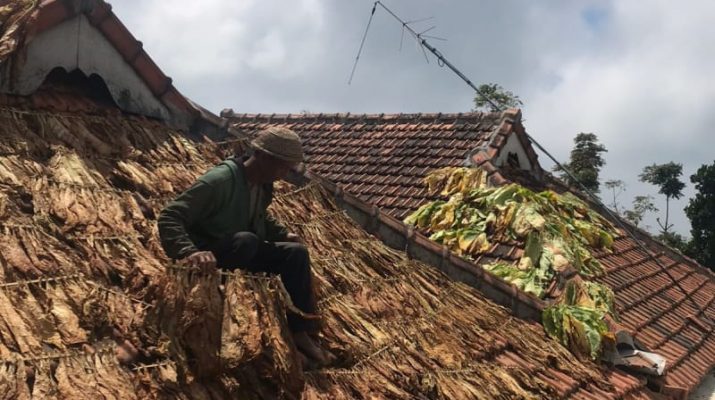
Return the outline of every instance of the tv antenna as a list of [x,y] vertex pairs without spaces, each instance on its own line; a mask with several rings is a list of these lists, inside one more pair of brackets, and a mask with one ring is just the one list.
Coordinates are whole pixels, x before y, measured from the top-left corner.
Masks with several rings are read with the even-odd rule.
[[476,86],[458,69],[445,58],[443,54],[427,41],[428,38],[432,39],[445,41],[446,39],[439,37],[426,34],[436,28],[432,26],[420,32],[416,31],[411,25],[417,23],[433,19],[433,17],[424,18],[416,20],[406,21],[402,19],[380,1],[379,0],[374,2],[368,22],[355,59],[348,83],[351,84],[358,63],[374,16],[378,6],[382,8],[402,25],[402,34],[400,44],[401,49],[405,31],[407,31],[417,42],[423,52],[425,59],[429,62],[426,50],[435,56],[440,67],[446,66],[450,69],[496,110],[501,110],[501,108],[487,96]]

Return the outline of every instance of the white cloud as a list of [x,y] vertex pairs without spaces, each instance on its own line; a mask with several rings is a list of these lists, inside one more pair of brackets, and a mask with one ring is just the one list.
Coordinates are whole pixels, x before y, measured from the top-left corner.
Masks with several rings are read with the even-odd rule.
[[[687,7],[668,2],[634,3],[636,2],[613,2],[609,15],[609,25],[599,43],[574,57],[564,57],[550,64],[559,82],[550,89],[534,91],[527,100],[530,131],[563,157],[567,156],[573,134],[580,131],[595,131],[610,150],[606,157],[608,164],[602,175],[624,179],[631,185],[630,196],[644,192],[654,193],[655,189],[637,182],[637,175],[645,165],[674,161],[684,163],[684,182],[702,163],[712,163],[715,155],[712,151],[702,152],[701,146],[711,147],[709,128],[715,120],[708,110],[715,101],[715,86],[710,75],[715,62],[707,39],[715,38],[715,29],[706,16],[715,13],[715,4],[708,2],[690,3]],[[682,211],[686,202],[682,199],[671,206],[678,231],[687,233],[687,222]],[[652,217],[649,224],[656,226]]]
[[313,44],[322,32],[323,26],[321,4],[316,0],[300,0],[288,2],[277,0],[258,1],[254,0],[229,1],[221,0],[182,0],[169,3],[164,1],[130,0],[125,3],[115,4],[115,11],[121,16],[126,14],[125,22],[134,35],[144,42],[145,48],[167,73],[174,76],[175,81],[190,83],[200,81],[208,76],[219,77],[226,79],[236,75],[249,73],[253,70],[285,73],[294,75],[302,72],[305,64],[298,55],[317,56]]
[[[661,0],[644,2],[606,0],[530,2],[507,0],[497,2],[473,1],[386,0],[387,5],[407,20],[435,16],[420,27],[438,26],[432,33],[449,39],[433,43],[475,83],[497,82],[523,97],[527,130],[562,160],[566,159],[576,132],[596,132],[609,150],[603,178],[621,178],[630,185],[622,201],[628,204],[633,195],[658,192],[636,180],[643,165],[672,161],[685,163],[685,181],[701,164],[714,162],[710,133],[715,120],[710,108],[715,102],[715,85],[711,76],[715,66],[715,53],[710,48],[715,39],[714,3],[709,0],[696,0],[684,3]],[[400,25],[382,11],[377,10],[352,86],[346,83],[373,1],[297,0],[289,2],[277,0],[216,0],[194,1],[124,0],[113,4],[117,13],[163,69],[174,78],[175,84],[188,96],[215,111],[227,107],[246,112],[426,112],[469,111],[473,94],[455,75],[433,62],[426,64],[420,51],[407,41],[399,53]],[[680,200],[671,206],[680,232],[688,231]]]

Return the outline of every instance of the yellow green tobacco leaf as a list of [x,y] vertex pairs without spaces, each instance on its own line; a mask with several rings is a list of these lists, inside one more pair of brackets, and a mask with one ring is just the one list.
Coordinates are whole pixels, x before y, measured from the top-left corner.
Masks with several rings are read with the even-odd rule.
[[588,295],[592,299],[595,308],[610,314],[617,320],[619,320],[615,307],[615,296],[613,290],[609,287],[596,282],[587,281],[583,281],[583,284]]
[[[431,239],[443,244],[459,255],[469,258],[489,250],[489,239],[497,241],[513,239],[524,244],[524,253],[519,261],[511,263],[495,263],[484,268],[525,291],[542,297],[558,272],[572,266],[583,276],[596,276],[604,274],[604,268],[593,255],[594,250],[609,250],[617,233],[614,227],[579,198],[570,193],[560,194],[550,191],[536,193],[515,183],[493,188],[487,187],[485,181],[486,174],[480,169],[446,168],[434,172],[426,180],[431,192],[449,196],[449,201],[440,203],[432,202],[422,207],[405,221],[424,229]],[[579,309],[575,308],[551,315],[553,332],[558,326],[560,340],[580,353],[592,355],[598,352],[599,335],[594,333],[600,320]],[[581,284],[569,291],[570,301],[560,300],[566,305],[615,316],[612,293],[599,287]]]
[[446,168],[438,169],[430,173],[424,180],[428,187],[430,193],[441,192],[447,180],[452,173],[453,169],[448,167]]
[[467,170],[463,168],[459,168],[452,171],[447,180],[442,190],[441,195],[448,196],[460,192],[461,187],[463,178],[467,171]]
[[601,337],[608,334],[608,329],[604,320],[604,312],[584,307],[564,305],[561,304],[545,308],[542,317],[543,325],[548,335],[558,340],[576,354],[596,359],[599,355],[601,350]]
[[404,222],[409,225],[414,225],[420,228],[424,228],[428,227],[431,220],[432,216],[439,207],[445,203],[444,201],[434,201],[421,206],[418,210],[413,213],[406,218],[405,218]]
[[456,214],[457,208],[462,202],[462,195],[458,193],[451,197],[447,203],[437,206],[431,218],[429,228],[435,230],[451,228],[453,226],[456,219]]
[[491,247],[487,237],[486,233],[477,230],[469,229],[464,229],[459,232],[458,237],[458,242],[459,250],[461,250],[460,254],[464,254],[477,255],[486,252]]
[[614,241],[613,235],[603,230],[602,229],[599,233],[600,237],[600,247],[606,249],[612,249]]
[[543,297],[546,284],[552,277],[550,273],[536,268],[529,270],[523,271],[513,264],[501,263],[492,263],[484,266],[484,269],[512,284],[516,286],[521,290],[525,292],[531,293],[538,297]]
[[512,229],[517,237],[523,237],[530,232],[534,230],[539,231],[543,231],[547,220],[537,211],[534,204],[527,204],[520,208],[516,214],[513,222],[511,225]]

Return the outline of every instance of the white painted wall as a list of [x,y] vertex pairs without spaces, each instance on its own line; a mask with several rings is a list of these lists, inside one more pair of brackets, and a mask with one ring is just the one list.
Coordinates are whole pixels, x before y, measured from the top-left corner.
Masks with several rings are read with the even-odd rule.
[[38,35],[27,46],[27,57],[14,82],[8,82],[8,74],[4,75],[0,88],[4,91],[22,95],[29,95],[37,90],[49,72],[56,67],[61,67],[68,71],[79,69],[87,75],[96,74],[102,77],[115,101],[124,111],[170,120],[170,112],[156,97],[117,50],[112,46],[100,31],[93,27],[84,15],[80,15]]
[[512,132],[501,150],[495,162],[496,167],[500,167],[507,164],[508,153],[516,153],[518,157],[521,168],[526,170],[533,171],[533,166],[526,154],[515,132]]

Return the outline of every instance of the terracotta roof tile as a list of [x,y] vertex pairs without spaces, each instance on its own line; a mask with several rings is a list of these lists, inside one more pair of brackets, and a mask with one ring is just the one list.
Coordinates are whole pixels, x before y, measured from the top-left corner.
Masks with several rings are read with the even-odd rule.
[[[343,175],[336,181],[345,185],[345,190],[354,192],[366,200],[375,191],[390,195],[378,198],[377,207],[390,207],[392,214],[402,219],[423,200],[430,198],[422,181],[427,172],[433,169],[463,163],[469,152],[486,143],[501,121],[501,114],[466,113],[462,114],[407,114],[372,116],[352,115],[279,115],[267,118],[259,115],[233,115],[230,119],[231,126],[245,134],[252,135],[269,124],[289,127],[299,133],[303,140],[308,168],[331,179],[335,179],[335,175],[325,176],[331,172],[339,172]],[[365,184],[376,185],[367,193],[363,189]],[[403,193],[403,199],[395,200],[396,193]]]
[[710,314],[714,312],[712,298],[707,295],[715,291],[712,275],[699,266],[685,260],[679,260],[671,255],[659,255],[658,260],[665,268],[660,267],[652,258],[642,253],[632,239],[623,236],[616,241],[614,254],[604,254],[599,257],[609,273],[600,280],[615,289],[619,309],[623,311],[622,324],[635,331],[638,339],[648,348],[668,358],[668,373],[665,380],[665,384],[693,388],[701,378],[715,364],[715,359],[703,357],[705,353],[714,351],[715,345],[706,339],[712,337],[712,322],[705,322],[708,332],[693,329],[687,317],[692,314]]

